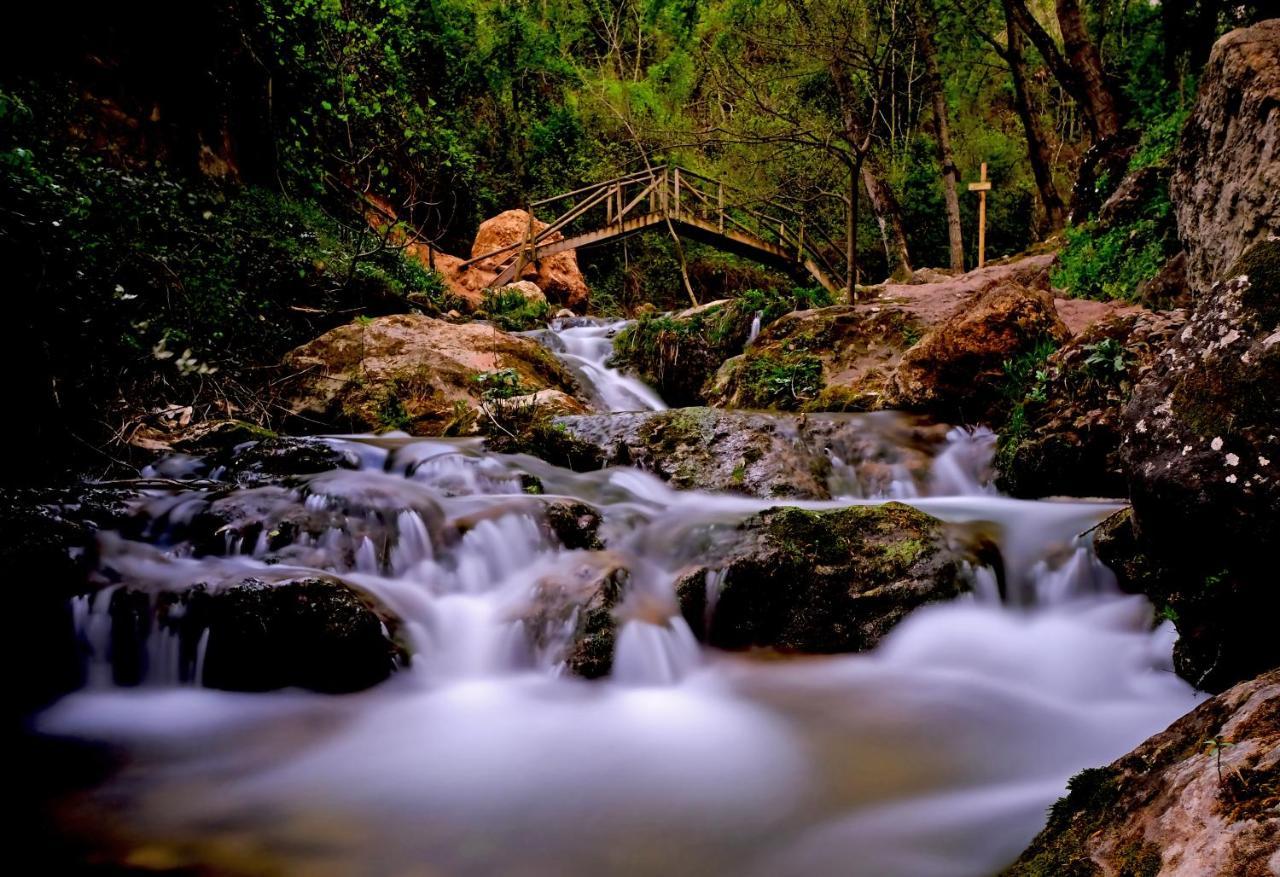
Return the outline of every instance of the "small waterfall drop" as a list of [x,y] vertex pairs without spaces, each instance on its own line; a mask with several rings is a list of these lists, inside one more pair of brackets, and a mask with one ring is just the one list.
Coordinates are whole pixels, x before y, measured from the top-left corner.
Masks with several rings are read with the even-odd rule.
[[545,333],[538,333],[550,349],[580,378],[589,394],[602,410],[612,412],[656,410],[665,410],[667,406],[654,390],[642,381],[607,365],[613,351],[613,337],[631,323],[627,321],[604,322],[583,318],[577,318],[571,321],[561,320],[552,321]]

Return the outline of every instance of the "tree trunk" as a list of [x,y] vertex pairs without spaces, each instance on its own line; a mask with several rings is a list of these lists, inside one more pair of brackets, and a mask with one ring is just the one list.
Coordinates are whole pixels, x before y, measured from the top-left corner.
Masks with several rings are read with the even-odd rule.
[[926,71],[927,86],[931,93],[932,113],[937,136],[937,143],[943,183],[950,253],[950,268],[963,272],[964,262],[963,239],[958,194],[959,173],[954,161],[946,105],[933,37],[929,27],[928,10],[921,10],[917,23],[917,36]]
[[912,272],[900,207],[891,189],[876,173],[870,160],[862,164],[861,176],[866,188],[871,206],[876,216],[885,248],[890,277],[903,278]]
[[856,300],[857,268],[857,240],[858,204],[860,193],[859,171],[863,160],[859,156],[849,167],[849,188],[846,203],[846,282],[848,302],[852,305]]
[[1118,100],[1104,71],[1100,53],[1096,44],[1090,37],[1077,0],[1056,0],[1057,16],[1064,40],[1064,49],[1068,63],[1079,77],[1094,120],[1096,137],[1100,140],[1104,140],[1119,132],[1122,127]]
[[1050,150],[1036,118],[1027,85],[1022,47],[1022,35],[1014,19],[1009,1],[1005,0],[1004,6],[1007,30],[1007,44],[1005,59],[1009,67],[1015,95],[1015,107],[1023,127],[1027,144],[1028,157],[1044,210],[1049,232],[1056,232],[1065,225],[1066,212],[1065,205],[1054,183]]
[[1054,39],[1030,12],[1024,0],[1007,0],[1006,10],[1040,53],[1053,75],[1080,108],[1083,120],[1094,142],[1103,140],[1118,132],[1121,126],[1117,100],[1104,74],[1096,45],[1090,39],[1076,0],[1057,0],[1056,7],[1060,28],[1064,34],[1065,56]]

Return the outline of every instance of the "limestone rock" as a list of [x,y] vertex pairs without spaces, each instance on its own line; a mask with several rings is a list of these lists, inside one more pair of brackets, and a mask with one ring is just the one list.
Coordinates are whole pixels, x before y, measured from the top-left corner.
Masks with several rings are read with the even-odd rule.
[[[519,280],[531,280],[544,292],[549,300],[577,312],[584,311],[589,301],[590,292],[578,266],[575,251],[566,251],[548,257],[535,264],[528,265]],[[525,240],[531,227],[534,235],[538,234],[547,228],[547,224],[519,209],[506,211],[482,222],[470,251],[473,258]],[[478,263],[475,267],[481,271],[496,271],[512,250]],[[545,239],[549,243],[562,240],[564,236],[557,231]]]
[[1069,794],[1051,807],[1048,824],[1014,865],[1004,872],[1005,877],[1140,875],[1147,877],[1261,877],[1275,873],[1280,860],[1280,678],[1279,669],[1241,684],[1206,702],[1107,767],[1087,769],[1070,780]]
[[1024,411],[1028,434],[1024,439],[1008,438],[998,460],[1002,488],[1020,498],[1059,495],[1121,497],[1127,495],[1127,485],[1119,454],[1123,433],[1121,414],[1132,393],[1137,378],[1154,366],[1159,352],[1179,331],[1187,315],[1181,312],[1157,313],[1146,311],[1123,313],[1091,326],[1049,357],[1044,366],[1043,400],[1027,400]]
[[419,315],[397,315],[341,326],[289,353],[283,367],[295,376],[288,387],[288,407],[301,426],[348,431],[364,431],[397,428],[421,435],[436,435],[469,430],[483,399],[484,387],[476,379],[479,374],[512,369],[528,394],[550,389],[573,395],[574,385],[571,377],[557,360],[536,342],[477,323],[456,324]]
[[871,497],[891,495],[894,481],[903,480],[920,484],[927,478],[932,453],[943,439],[946,429],[889,412],[871,415],[792,415],[726,411],[709,407],[557,418],[563,436],[596,448],[600,465],[633,465],[653,472],[679,488],[741,493],[762,497],[830,498],[833,492]]
[[1280,19],[1273,18],[1244,29],[1234,30],[1219,39],[1202,74],[1197,99],[1180,142],[1170,186],[1179,233],[1188,255],[1187,276],[1196,294],[1206,294],[1252,243],[1280,232]]
[[1124,441],[1122,459],[1131,490],[1136,526],[1143,545],[1178,577],[1166,584],[1179,608],[1180,672],[1195,683],[1215,690],[1280,663],[1280,642],[1265,619],[1274,618],[1280,599],[1274,583],[1274,546],[1280,543],[1280,239],[1255,244],[1222,282],[1200,297],[1189,321],[1141,378],[1123,414]]

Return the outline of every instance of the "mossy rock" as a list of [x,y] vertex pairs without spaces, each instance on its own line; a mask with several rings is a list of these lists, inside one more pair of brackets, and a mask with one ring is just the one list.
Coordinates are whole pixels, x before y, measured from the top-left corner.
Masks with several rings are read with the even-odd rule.
[[965,554],[951,545],[946,528],[935,518],[898,502],[825,511],[809,511],[791,507],[774,508],[746,519],[710,563],[684,573],[677,586],[683,614],[691,627],[710,645],[726,649],[769,648],[785,652],[810,653],[854,652],[869,649],[913,609],[925,603],[954,598],[968,587],[959,565]]

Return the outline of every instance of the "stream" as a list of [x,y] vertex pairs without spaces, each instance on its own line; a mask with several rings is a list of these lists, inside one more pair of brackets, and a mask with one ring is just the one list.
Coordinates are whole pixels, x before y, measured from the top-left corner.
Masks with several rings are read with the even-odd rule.
[[[950,523],[985,522],[999,544],[1007,583],[1002,594],[990,569],[972,569],[972,594],[916,610],[868,654],[783,659],[702,647],[676,607],[674,581],[712,539],[731,539],[735,523],[780,501],[675,489],[650,473],[626,467],[576,473],[528,456],[487,453],[479,440],[350,435],[326,440],[357,455],[361,467],[313,475],[302,488],[240,491],[275,514],[326,511],[340,520],[322,539],[304,537],[283,549],[229,542],[221,555],[201,554],[181,538],[182,526],[210,503],[210,489],[153,490],[139,499],[152,523],[140,539],[104,533],[101,554],[121,582],[152,591],[252,576],[331,573],[377,597],[403,620],[413,664],[374,689],[341,697],[293,691],[245,695],[201,688],[201,657],[153,634],[142,686],[116,687],[109,662],[109,588],[73,606],[90,682],[36,718],[40,733],[107,745],[121,757],[111,776],[59,805],[60,826],[81,842],[140,867],[193,868],[238,875],[854,875],[858,877],[983,877],[1008,864],[1034,836],[1071,774],[1120,756],[1194,706],[1194,692],[1171,671],[1172,626],[1154,626],[1146,599],[1121,594],[1083,535],[1119,506],[1096,500],[1022,501],[999,496],[988,482],[994,436],[953,428],[922,475],[905,473],[880,495],[785,503],[819,510],[898,499]],[[556,643],[536,645],[520,614],[539,580],[577,575],[599,555],[561,547],[537,523],[542,503],[578,499],[600,511],[602,540],[631,574],[611,677],[591,682],[565,675]],[[605,365],[617,325],[578,320],[537,334],[585,383],[599,408],[622,411],[665,408],[653,390]],[[879,430],[899,415],[838,415]],[[468,520],[461,539],[440,539],[441,523]],[[540,496],[524,491],[531,476],[543,487]]]

